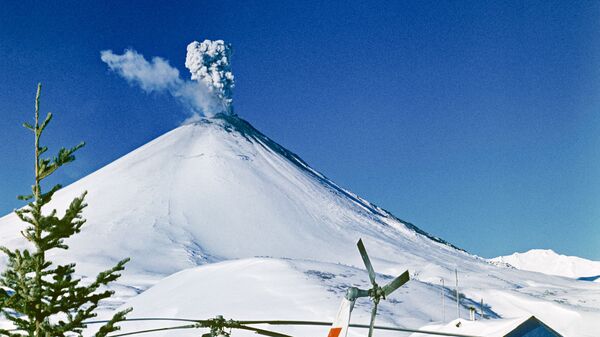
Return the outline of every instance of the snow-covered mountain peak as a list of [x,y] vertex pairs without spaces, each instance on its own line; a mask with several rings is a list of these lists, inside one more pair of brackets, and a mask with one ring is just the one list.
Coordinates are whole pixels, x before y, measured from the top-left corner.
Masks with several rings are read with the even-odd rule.
[[532,249],[523,253],[515,253],[511,255],[497,257],[489,260],[493,263],[508,264],[518,269],[573,278],[592,279],[600,275],[600,261],[593,261],[574,256],[568,256],[557,253],[550,249]]
[[[372,258],[381,261],[379,271],[393,273],[413,264],[426,265],[433,254],[454,256],[449,263],[455,265],[459,259],[469,255],[422,231],[410,223],[403,222],[384,210],[340,187],[312,168],[296,155],[275,142],[237,116],[223,114],[178,127],[58,192],[51,206],[61,210],[77,195],[87,189],[89,206],[84,214],[88,221],[82,232],[70,241],[69,259],[75,259],[86,274],[105,268],[121,258],[129,256],[132,260],[128,267],[128,271],[166,275],[187,268],[224,259],[269,256],[308,259],[361,266],[362,262],[355,252],[355,243],[361,236],[370,246],[379,246]],[[15,247],[23,244],[16,217],[12,214],[0,219],[0,243]]]
[[517,255],[530,255],[549,256],[556,256],[560,255],[553,250],[551,249],[532,249],[524,253],[514,253]]

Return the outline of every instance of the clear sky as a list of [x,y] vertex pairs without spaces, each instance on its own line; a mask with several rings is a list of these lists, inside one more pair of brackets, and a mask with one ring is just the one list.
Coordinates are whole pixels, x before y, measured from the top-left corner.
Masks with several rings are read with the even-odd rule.
[[331,179],[402,218],[477,255],[488,257],[536,248],[550,248],[562,253],[600,260],[600,2],[568,1],[513,2],[453,1],[357,1],[237,1],[106,1],[37,3],[1,1],[0,14],[0,214],[20,205],[14,196],[27,192],[32,180],[32,137],[19,125],[32,116],[36,82],[44,82],[42,109],[56,113],[54,124],[46,135],[51,146],[69,145],[85,139],[88,145],[58,179],[67,184],[101,167],[180,124],[188,116],[182,107],[166,94],[148,94],[109,71],[100,58],[100,50],[111,49],[117,54],[130,47],[147,57],[161,56],[187,76],[184,64],[187,44],[194,40],[223,39],[234,45],[233,68],[237,80],[234,96],[236,112],[272,138],[293,151]]

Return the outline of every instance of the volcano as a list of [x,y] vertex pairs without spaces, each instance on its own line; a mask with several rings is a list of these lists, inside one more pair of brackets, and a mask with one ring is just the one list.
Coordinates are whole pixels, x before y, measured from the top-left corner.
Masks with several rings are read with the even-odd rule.
[[[127,269],[155,274],[168,275],[180,270],[206,263],[235,258],[263,256],[309,259],[329,262],[354,264],[359,261],[354,253],[356,239],[361,237],[382,248],[382,253],[373,255],[399,267],[408,263],[424,264],[435,254],[468,257],[466,253],[404,221],[337,185],[315,170],[297,156],[266,136],[238,116],[224,115],[181,126],[63,189],[55,197],[49,208],[65,209],[71,199],[84,191],[88,191],[87,201],[89,205],[84,214],[87,221],[83,231],[69,242],[69,257],[75,257],[81,266],[104,268],[125,256],[133,259]],[[8,223],[19,223],[13,214],[0,219],[1,237],[13,243],[22,242],[17,228]],[[401,259],[391,258],[407,255]]]
[[[442,319],[442,311],[434,301],[445,295],[448,314],[452,305],[452,289],[439,284],[442,277],[453,284],[455,269],[461,274],[461,307],[466,308],[486,298],[487,317],[498,318],[532,313],[547,321],[560,322],[556,329],[583,336],[596,329],[590,317],[600,317],[600,290],[596,284],[496,266],[420,229],[339,186],[311,167],[298,156],[277,143],[237,116],[223,114],[179,127],[57,192],[48,209],[64,210],[73,198],[88,190],[86,222],[81,233],[66,242],[71,248],[51,256],[59,262],[76,262],[79,274],[90,276],[126,257],[131,258],[120,284],[122,302],[144,303],[145,308],[138,311],[150,315],[158,313],[147,308],[149,303],[164,302],[165,292],[144,290],[170,275],[167,282],[178,284],[179,288],[165,287],[177,292],[198,293],[195,270],[201,279],[210,279],[210,271],[220,266],[238,271],[251,264],[255,278],[265,280],[274,269],[279,274],[301,270],[294,280],[319,275],[325,291],[312,293],[340,295],[338,290],[367,281],[355,270],[364,266],[354,244],[361,237],[365,243],[377,271],[385,275],[397,275],[409,268],[415,291],[423,296],[408,297],[409,310],[389,307],[381,313],[383,321],[423,324]],[[14,248],[27,246],[20,234],[20,222],[13,213],[0,219],[0,244]],[[179,312],[204,315],[210,311],[185,311],[171,298],[171,307],[164,314]],[[303,307],[303,310],[326,316],[336,308]],[[368,307],[357,306],[356,315],[360,318],[362,309],[368,315]],[[277,316],[277,308],[264,311]],[[257,312],[255,304],[248,307],[249,312]],[[177,275],[184,275],[186,282],[177,279]],[[228,282],[212,282],[217,286]]]

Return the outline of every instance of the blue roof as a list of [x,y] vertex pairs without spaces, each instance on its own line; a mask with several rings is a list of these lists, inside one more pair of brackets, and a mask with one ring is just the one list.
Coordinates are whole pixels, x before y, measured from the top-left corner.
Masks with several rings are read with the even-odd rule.
[[522,323],[510,332],[503,337],[561,337],[563,336],[552,329],[534,316],[532,316]]

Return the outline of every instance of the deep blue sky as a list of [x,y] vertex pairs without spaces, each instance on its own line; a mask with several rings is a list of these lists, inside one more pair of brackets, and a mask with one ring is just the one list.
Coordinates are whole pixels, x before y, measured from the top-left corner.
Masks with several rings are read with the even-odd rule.
[[64,170],[60,180],[67,183],[84,176],[180,124],[187,114],[169,95],[148,95],[108,70],[99,57],[100,50],[111,49],[120,54],[128,46],[147,56],[165,57],[187,77],[184,63],[187,44],[193,40],[224,39],[234,45],[233,67],[237,82],[234,95],[236,111],[259,129],[299,155],[334,181],[426,230],[476,254],[488,257],[536,248],[552,248],[560,253],[600,259],[600,2],[536,1],[493,3],[460,1],[368,2],[253,1],[227,2],[91,1],[86,4],[58,5],[44,2],[12,4],[5,0],[0,6],[0,214],[20,205],[14,196],[27,191],[31,181],[31,137],[19,124],[31,117],[36,82],[44,82],[42,109],[57,114],[47,139],[54,148],[84,140],[89,143],[72,166]]

